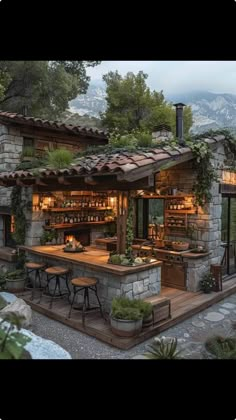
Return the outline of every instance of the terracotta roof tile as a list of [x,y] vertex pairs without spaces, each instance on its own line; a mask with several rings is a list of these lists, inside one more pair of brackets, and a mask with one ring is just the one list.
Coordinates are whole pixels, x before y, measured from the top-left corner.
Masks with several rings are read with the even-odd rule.
[[23,125],[29,125],[36,126],[49,129],[58,130],[68,132],[75,134],[82,134],[89,137],[99,137],[103,139],[108,139],[108,131],[96,130],[98,129],[84,127],[80,126],[76,126],[71,124],[66,124],[62,122],[58,121],[52,121],[46,120],[39,118],[27,116],[23,116],[22,114],[6,112],[0,111],[0,120],[3,124],[12,122]]
[[[149,168],[153,164],[160,163],[160,169],[163,163],[169,160],[175,160],[176,164],[178,163],[178,159],[184,155],[191,152],[191,148],[178,146],[172,149],[166,147],[162,149],[159,148],[155,149],[148,148],[144,150],[138,150],[134,152],[127,152],[123,151],[106,154],[101,153],[97,155],[93,154],[78,158],[70,167],[57,170],[46,168],[41,168],[39,177],[53,177],[59,175],[72,176],[74,175],[81,176],[93,174],[100,175],[110,173],[111,175],[115,173],[121,173],[125,174],[130,173],[138,169],[146,166]],[[4,172],[0,173],[0,180],[3,180],[19,178],[30,178],[34,177],[33,173],[29,171],[24,171],[9,172]],[[218,136],[217,140],[213,140],[213,142],[223,140],[222,136]],[[207,144],[209,139],[203,139]]]

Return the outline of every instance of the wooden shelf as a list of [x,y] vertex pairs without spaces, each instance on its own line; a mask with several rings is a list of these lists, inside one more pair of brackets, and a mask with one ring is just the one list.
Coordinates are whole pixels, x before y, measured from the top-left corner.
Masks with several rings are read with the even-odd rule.
[[154,195],[143,195],[137,196],[134,198],[154,198],[171,199],[183,199],[185,197],[194,197],[194,195],[192,194],[175,195],[158,195],[152,194]]
[[165,209],[166,214],[167,213],[176,214],[194,214],[196,213],[196,209],[191,209],[187,210],[186,208],[186,210],[182,209],[184,210],[179,210],[175,209],[173,210]]
[[43,209],[44,212],[72,212],[77,211],[77,212],[82,210],[83,211],[91,210],[95,211],[99,210],[101,211],[112,210],[112,207],[75,207],[77,208],[73,207],[69,208],[70,207],[62,208],[57,208],[51,207],[53,208]]
[[44,226],[44,230],[58,229],[62,229],[72,227],[77,227],[83,225],[103,225],[111,223],[114,223],[114,221],[100,221],[98,222],[84,222],[76,223],[60,224],[56,224],[49,226]]

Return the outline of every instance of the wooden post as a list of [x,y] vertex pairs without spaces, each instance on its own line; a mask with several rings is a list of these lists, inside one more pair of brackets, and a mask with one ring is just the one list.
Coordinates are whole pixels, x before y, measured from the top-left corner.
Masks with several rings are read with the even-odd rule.
[[120,254],[124,254],[126,249],[126,229],[127,225],[128,205],[128,192],[126,191],[119,191],[118,193],[117,208],[118,211],[117,216],[117,253]]

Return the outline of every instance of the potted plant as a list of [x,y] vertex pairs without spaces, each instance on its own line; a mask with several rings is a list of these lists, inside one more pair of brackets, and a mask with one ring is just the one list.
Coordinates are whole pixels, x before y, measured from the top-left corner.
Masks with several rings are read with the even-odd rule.
[[12,292],[17,292],[24,291],[25,285],[25,273],[23,269],[17,269],[15,270],[6,272],[6,289]]
[[111,329],[114,334],[123,337],[131,337],[136,335],[140,333],[142,328],[143,316],[139,308],[135,307],[134,300],[130,300],[129,298],[123,297],[116,297],[118,298],[113,298],[112,303],[112,307],[111,311],[110,318]]
[[208,272],[210,273],[205,273],[202,278],[200,282],[200,286],[201,290],[205,293],[210,293],[215,288],[216,284],[215,278],[213,277],[212,273]]
[[140,310],[143,318],[143,327],[147,327],[153,324],[153,308],[151,303],[143,301],[144,300],[137,300],[137,308],[138,306]]

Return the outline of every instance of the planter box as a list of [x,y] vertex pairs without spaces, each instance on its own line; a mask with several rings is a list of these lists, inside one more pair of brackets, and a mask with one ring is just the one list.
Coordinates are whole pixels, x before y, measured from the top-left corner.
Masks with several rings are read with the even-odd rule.
[[144,299],[145,302],[148,302],[152,304],[153,308],[153,324],[155,324],[161,321],[166,319],[171,318],[171,300],[165,297],[159,297],[153,296],[148,298]]

